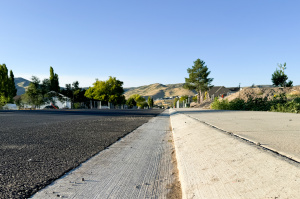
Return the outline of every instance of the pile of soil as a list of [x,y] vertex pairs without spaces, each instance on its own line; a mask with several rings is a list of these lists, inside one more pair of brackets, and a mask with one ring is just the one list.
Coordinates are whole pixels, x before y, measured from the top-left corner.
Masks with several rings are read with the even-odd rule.
[[201,104],[195,103],[197,102],[192,102],[190,105],[191,108],[199,108],[206,109],[210,109],[210,104],[213,102],[211,101],[208,99],[209,100],[204,100]]
[[[282,94],[284,94],[288,97],[292,96],[296,96],[300,97],[300,86],[297,86],[293,87],[265,87],[261,87],[263,88],[255,87],[250,87],[242,88],[240,91],[223,98],[229,100],[227,101],[231,101],[237,98],[244,99],[242,100],[246,101],[252,98],[252,99],[261,98],[268,98],[266,99],[271,100],[275,97],[273,96],[278,96]],[[213,101],[209,100],[206,100],[199,104],[192,102],[190,106],[191,108],[195,108],[210,109],[210,106]],[[220,100],[222,99],[221,97]]]
[[278,96],[281,94],[286,94],[287,96],[292,95],[299,95],[300,97],[300,87],[298,86],[296,87],[288,87],[284,88],[282,87],[262,88],[254,88],[248,87],[250,88],[244,88],[240,91],[226,97],[224,98],[227,99],[229,101],[231,101],[237,98],[244,99],[242,100],[246,101],[250,98],[254,99],[259,98],[268,98],[266,99],[271,100],[275,97],[273,96]]

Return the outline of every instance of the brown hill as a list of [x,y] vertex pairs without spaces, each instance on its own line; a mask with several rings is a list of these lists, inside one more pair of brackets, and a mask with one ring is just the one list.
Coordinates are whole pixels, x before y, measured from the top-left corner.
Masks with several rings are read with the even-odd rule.
[[17,90],[17,95],[21,95],[25,93],[25,89],[29,86],[30,82],[30,81],[23,78],[18,77],[16,78],[15,79],[15,86]]
[[[184,95],[193,96],[197,93],[195,91],[191,91],[183,88],[184,83],[172,84],[163,85],[163,84],[162,84],[157,83],[153,84],[137,87],[124,88],[125,92],[124,94],[126,98],[128,98],[133,94],[138,94],[144,97],[152,96],[154,99],[161,98],[166,98],[174,96],[182,96]],[[15,78],[15,85],[17,89],[17,95],[21,95],[25,93],[25,88],[29,86],[30,81],[23,78]]]
[[138,94],[144,97],[152,96],[154,99],[161,98],[165,98],[175,96],[182,96],[184,95],[193,96],[197,93],[194,91],[193,91],[186,89],[183,88],[184,83],[174,84],[169,84],[165,85],[157,83],[154,84],[137,87],[125,88],[125,97],[128,98],[133,94]]

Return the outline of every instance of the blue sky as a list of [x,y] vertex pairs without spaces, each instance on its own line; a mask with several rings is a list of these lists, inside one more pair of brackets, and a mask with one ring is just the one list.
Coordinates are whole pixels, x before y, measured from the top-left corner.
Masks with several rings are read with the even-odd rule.
[[294,81],[294,85],[299,85],[300,63],[300,22],[299,1],[281,0],[214,0],[183,1],[171,0],[132,1],[110,0],[112,1],[92,0],[83,1],[75,0],[1,0],[0,35],[0,63],[5,63],[9,69],[13,70],[15,77],[23,77],[28,79],[33,75],[43,79],[49,77],[49,69],[51,65],[60,78],[60,87],[78,80],[81,86],[91,86],[95,79],[106,80],[110,75],[124,82],[124,87],[140,86],[155,83],[169,84],[176,83],[183,83],[188,76],[187,70],[197,58],[204,60],[210,70],[214,85],[235,86],[250,86],[254,84],[271,84],[271,75],[276,69],[278,63],[287,63],[286,73],[290,79]]

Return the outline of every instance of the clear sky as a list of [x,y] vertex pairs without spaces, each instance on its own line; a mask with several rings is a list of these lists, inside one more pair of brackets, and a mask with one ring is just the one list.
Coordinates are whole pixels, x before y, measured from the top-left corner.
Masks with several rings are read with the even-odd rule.
[[151,0],[104,0],[0,0],[0,64],[5,63],[9,70],[13,70],[15,77],[21,77],[29,79],[33,74],[41,79],[48,78],[50,65],[54,68],[54,72],[59,74],[60,86],[79,80],[80,86],[91,86],[95,79],[107,80],[110,75],[124,82],[124,87],[140,86],[155,83],[169,84],[178,83],[183,83],[188,76],[187,70],[197,58],[203,59],[211,72],[210,77],[214,78],[213,85],[220,86],[250,86],[254,84],[271,84],[271,75],[276,69],[278,63],[287,63],[286,73],[290,79],[294,81],[294,85],[300,85],[300,1],[294,0]]

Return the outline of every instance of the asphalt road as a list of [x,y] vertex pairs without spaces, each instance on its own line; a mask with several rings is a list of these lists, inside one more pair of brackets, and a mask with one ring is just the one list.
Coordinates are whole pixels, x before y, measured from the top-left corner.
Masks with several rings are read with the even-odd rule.
[[64,174],[112,144],[122,137],[131,132],[138,127],[147,122],[152,118],[162,112],[162,110],[87,110],[80,111],[66,110],[52,110],[46,111],[0,111],[0,172],[0,198],[25,198],[30,196],[34,193],[52,182]]

